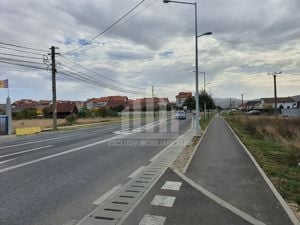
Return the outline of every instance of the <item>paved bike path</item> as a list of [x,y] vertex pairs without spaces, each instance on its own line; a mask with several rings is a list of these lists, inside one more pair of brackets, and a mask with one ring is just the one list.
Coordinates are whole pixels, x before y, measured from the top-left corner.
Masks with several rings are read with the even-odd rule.
[[223,118],[219,117],[215,117],[211,123],[205,135],[202,140],[186,173],[186,175],[198,184],[227,202],[257,219],[267,224],[278,225],[286,225],[293,224],[286,211],[273,192],[244,148],[227,125]]

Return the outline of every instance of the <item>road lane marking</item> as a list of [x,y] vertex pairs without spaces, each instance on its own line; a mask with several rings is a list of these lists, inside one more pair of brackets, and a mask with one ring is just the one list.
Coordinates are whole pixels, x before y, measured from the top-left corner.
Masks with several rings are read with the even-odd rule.
[[152,201],[151,204],[151,205],[160,206],[169,207],[173,207],[173,205],[175,201],[176,197],[170,196],[155,195],[155,196]]
[[178,182],[166,181],[164,185],[163,185],[161,189],[164,190],[170,190],[179,191],[182,184],[182,182]]
[[0,170],[0,174],[1,173],[18,168],[28,165],[46,160],[53,158],[70,153],[74,152],[91,147],[107,142],[115,139],[123,137],[122,135],[118,135],[120,136],[116,136],[106,139],[96,142],[90,144],[75,148],[62,152],[47,156],[34,160],[16,165],[14,166],[8,167]]
[[5,163],[13,160],[17,158],[12,158],[14,159],[4,160],[6,161],[1,161],[0,164],[4,164]]
[[94,205],[99,205],[111,196],[123,186],[120,184],[118,185],[117,185],[108,191],[100,197],[100,198],[93,202]]
[[0,158],[2,158],[15,155],[22,154],[28,152],[36,151],[42,149],[48,148],[54,146],[52,145],[47,145],[49,146],[45,146],[37,148],[26,150],[18,152],[5,155],[1,155]]
[[139,225],[164,225],[165,221],[166,221],[166,217],[151,215],[146,214],[140,222]]
[[114,128],[109,128],[107,129],[103,129],[96,131],[89,132],[87,133],[83,133],[72,135],[67,135],[59,137],[52,138],[39,140],[36,141],[26,142],[18,144],[11,145],[7,146],[0,147],[0,149],[4,149],[9,148],[16,147],[20,146],[33,144],[38,143],[54,140],[56,140],[72,137],[80,136],[84,134],[86,135],[94,133],[101,133],[101,131],[111,130],[112,129],[116,129]]
[[45,142],[51,140],[56,140],[65,138],[69,137],[73,137],[70,135],[66,135],[68,136],[65,136],[53,138],[46,139],[34,141],[21,143],[20,144],[16,144],[2,147],[0,147],[0,149],[4,149],[9,148],[16,147],[20,146],[33,144],[38,143]]
[[134,178],[140,174],[145,167],[146,166],[142,166],[140,167],[136,170],[130,175],[129,174],[128,178]]
[[252,224],[259,225],[267,225],[261,221],[260,221],[248,214],[244,212],[227,202],[215,195],[206,189],[199,185],[189,178],[180,172],[174,169],[172,169],[175,174],[176,174],[186,182],[196,189],[197,190],[215,202],[221,206],[227,209],[245,220]]
[[[67,135],[60,137],[51,138],[39,140],[36,141],[26,142],[18,144],[11,145],[7,146],[0,147],[0,150],[3,149],[15,147],[26,145],[28,145],[38,143],[54,140],[57,140],[71,137],[82,136],[80,135],[84,134],[101,133],[101,131],[112,130],[112,129],[116,129],[116,127],[112,127],[112,128],[103,129],[86,133],[82,133],[73,135]],[[121,132],[125,130],[119,130],[121,131],[116,131],[112,133],[116,133],[120,135],[124,134]],[[130,133],[124,133],[126,135],[132,134]],[[134,130],[141,129],[139,128],[135,128]]]

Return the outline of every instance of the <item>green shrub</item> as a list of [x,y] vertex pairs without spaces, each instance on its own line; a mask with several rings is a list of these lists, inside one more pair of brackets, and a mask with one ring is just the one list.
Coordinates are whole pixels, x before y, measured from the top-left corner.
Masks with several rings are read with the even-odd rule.
[[77,117],[71,114],[69,115],[65,118],[66,120],[66,124],[68,125],[72,125],[76,122],[77,118]]

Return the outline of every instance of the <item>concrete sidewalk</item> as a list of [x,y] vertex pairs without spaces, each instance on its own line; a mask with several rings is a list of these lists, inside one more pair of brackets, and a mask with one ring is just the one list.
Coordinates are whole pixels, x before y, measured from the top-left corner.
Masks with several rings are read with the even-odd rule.
[[231,225],[255,224],[286,225],[299,224],[285,204],[272,185],[268,184],[268,180],[260,170],[231,130],[227,125],[223,118],[215,117],[204,135],[187,171],[186,174],[181,174],[175,170],[169,169],[163,174],[157,182],[142,200],[134,208],[120,224],[131,225],[148,225],[152,224],[159,225]]

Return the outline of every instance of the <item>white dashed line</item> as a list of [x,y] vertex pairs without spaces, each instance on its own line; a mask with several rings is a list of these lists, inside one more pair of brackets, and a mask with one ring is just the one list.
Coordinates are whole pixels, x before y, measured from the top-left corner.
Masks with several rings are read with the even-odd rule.
[[146,214],[143,218],[139,224],[140,225],[164,225],[165,221],[166,221],[166,217],[158,216],[150,215]]
[[173,207],[173,205],[175,201],[176,197],[168,196],[166,196],[156,195],[153,200],[152,199],[151,205],[160,206],[169,207]]
[[178,182],[166,181],[162,188],[160,189],[165,190],[170,190],[179,191],[182,184],[182,182]]

